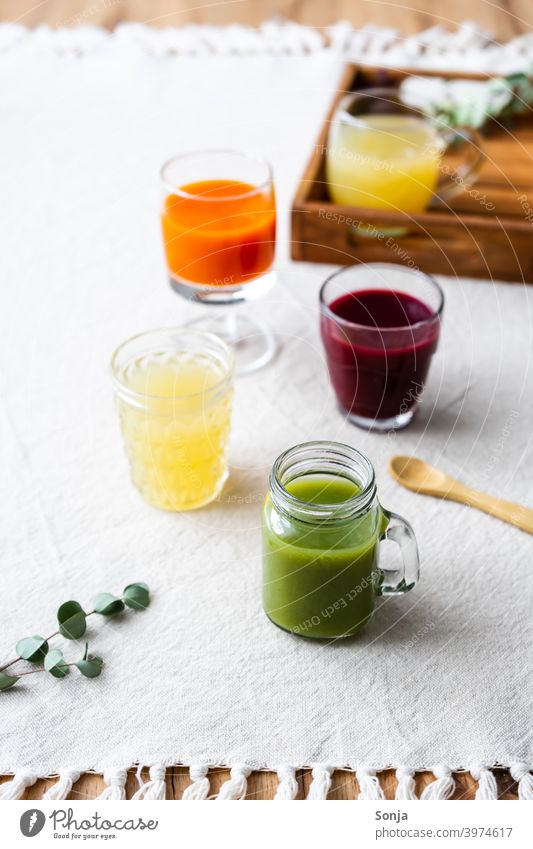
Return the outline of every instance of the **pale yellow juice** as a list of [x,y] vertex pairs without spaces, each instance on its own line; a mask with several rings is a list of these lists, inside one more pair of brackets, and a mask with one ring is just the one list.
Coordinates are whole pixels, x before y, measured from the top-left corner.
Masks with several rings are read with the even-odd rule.
[[116,395],[121,425],[133,481],[148,502],[160,508],[179,511],[197,508],[213,500],[221,490],[227,477],[227,449],[230,427],[232,393],[231,380],[222,364],[200,352],[161,351],[139,356],[127,363],[118,376],[121,386]]
[[365,115],[359,124],[334,123],[330,135],[327,152],[326,172],[330,196],[336,204],[394,211],[421,212],[426,208],[436,188],[438,176],[441,142],[435,130],[430,123],[414,116],[398,114],[383,115]]

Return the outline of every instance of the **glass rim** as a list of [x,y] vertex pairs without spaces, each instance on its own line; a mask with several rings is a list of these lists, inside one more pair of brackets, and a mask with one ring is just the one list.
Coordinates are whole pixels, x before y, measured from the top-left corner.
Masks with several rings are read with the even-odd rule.
[[[367,508],[373,499],[376,491],[375,472],[373,465],[366,455],[357,449],[347,444],[328,440],[316,440],[297,444],[287,449],[278,456],[274,462],[270,475],[270,489],[275,505],[280,507],[279,501],[280,497],[287,504],[294,509],[315,518],[323,518],[333,520],[351,519]],[[361,462],[366,473],[366,478],[359,492],[342,502],[335,504],[324,502],[310,502],[299,498],[288,491],[281,481],[279,475],[281,466],[293,453],[296,457],[302,451],[316,451],[318,462],[320,458],[320,453],[326,450],[343,458]]]
[[[161,327],[135,334],[122,342],[114,351],[111,358],[110,366],[113,383],[121,394],[132,398],[169,401],[189,399],[213,394],[220,390],[226,384],[231,382],[235,369],[235,357],[231,348],[219,337],[213,333],[197,330],[183,326],[176,327]],[[160,395],[147,393],[132,389],[119,379],[117,362],[120,355],[128,345],[141,339],[160,333],[187,333],[203,339],[207,342],[215,343],[228,359],[228,367],[221,379],[207,389],[202,391],[169,395]]]
[[[260,155],[235,149],[214,148],[212,149],[190,150],[174,156],[165,161],[160,169],[160,178],[164,186],[174,194],[186,199],[212,203],[249,198],[258,194],[273,183],[273,170],[268,160]],[[169,182],[165,175],[165,170],[178,161],[199,156],[221,154],[239,156],[244,159],[251,160],[265,167],[267,175],[266,179],[251,190],[240,194],[230,194],[214,197],[207,197],[203,195],[185,191]]]
[[[444,305],[444,292],[433,276],[416,269],[410,269],[395,263],[377,262],[373,263],[361,263],[357,265],[343,266],[328,276],[323,283],[319,292],[320,309],[338,323],[347,327],[384,334],[391,332],[396,333],[400,331],[411,331],[432,323],[436,319],[440,320]],[[354,268],[360,269],[365,268],[379,269],[379,268],[400,270],[407,275],[412,275],[429,283],[436,291],[439,298],[439,305],[428,318],[422,319],[414,323],[390,327],[382,327],[378,325],[366,325],[350,321],[336,314],[325,301],[325,291],[329,284],[340,275],[351,272]],[[431,306],[421,298],[420,299],[427,307]]]
[[367,127],[369,122],[365,119],[373,114],[355,116],[350,114],[346,105],[349,101],[374,97],[378,100],[382,100],[400,106],[403,112],[425,123],[435,130],[436,134],[441,137],[452,136],[464,139],[469,137],[479,137],[478,130],[467,126],[451,126],[438,117],[429,113],[421,106],[419,107],[402,99],[399,89],[392,87],[374,87],[345,94],[339,101],[330,124],[341,123],[356,127]]
[[355,126],[366,125],[365,115],[359,116],[352,115],[348,112],[346,104],[351,101],[369,99],[383,100],[385,102],[393,104],[400,105],[405,112],[413,114],[412,115],[431,124],[436,123],[432,117],[422,109],[405,102],[402,98],[398,88],[385,86],[383,87],[372,87],[353,92],[349,92],[341,98],[335,111],[333,120],[338,119],[344,122]]

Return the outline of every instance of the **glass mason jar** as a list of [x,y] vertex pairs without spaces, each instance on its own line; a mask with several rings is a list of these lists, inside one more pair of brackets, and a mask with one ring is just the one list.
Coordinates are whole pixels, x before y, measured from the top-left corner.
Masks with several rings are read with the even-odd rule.
[[[356,635],[371,620],[378,596],[403,594],[414,588],[419,576],[419,561],[417,544],[412,528],[405,519],[381,507],[377,497],[374,470],[370,462],[362,453],[347,445],[323,441],[302,444],[289,449],[279,456],[272,468],[269,491],[263,507],[263,601],[266,614],[276,625],[287,631],[312,638],[339,638]],[[401,561],[395,569],[384,569],[379,562],[379,543],[384,539],[396,542],[400,546]]]
[[198,508],[214,500],[221,490],[228,476],[227,456],[233,391],[234,357],[228,346],[215,335],[185,327],[149,331],[126,341],[114,353],[111,364],[116,402],[133,483],[149,503],[164,510],[181,511]]

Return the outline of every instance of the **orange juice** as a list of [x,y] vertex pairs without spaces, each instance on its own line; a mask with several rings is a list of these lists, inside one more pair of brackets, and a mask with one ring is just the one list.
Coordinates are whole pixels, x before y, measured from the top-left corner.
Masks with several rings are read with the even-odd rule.
[[248,282],[268,272],[274,261],[276,220],[274,192],[271,185],[259,188],[241,181],[216,179],[194,182],[181,186],[177,192],[166,197],[161,217],[166,260],[171,278],[195,285],[201,284],[213,287],[237,286]]

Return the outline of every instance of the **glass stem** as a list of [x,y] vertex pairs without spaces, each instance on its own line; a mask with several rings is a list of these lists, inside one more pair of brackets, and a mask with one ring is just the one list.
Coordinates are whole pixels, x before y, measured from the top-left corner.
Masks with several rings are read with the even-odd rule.
[[236,314],[234,309],[228,309],[226,307],[225,326],[226,338],[228,343],[233,346],[237,344],[239,340],[238,323]]

